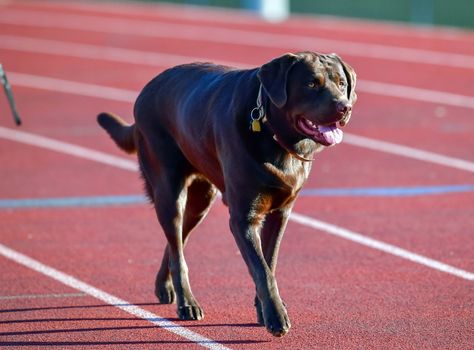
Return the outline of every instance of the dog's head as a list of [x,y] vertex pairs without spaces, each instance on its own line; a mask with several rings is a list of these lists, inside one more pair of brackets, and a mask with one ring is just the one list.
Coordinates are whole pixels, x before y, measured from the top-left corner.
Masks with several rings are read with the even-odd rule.
[[330,146],[342,141],[342,131],[337,127],[346,125],[350,118],[353,106],[357,98],[355,91],[356,77],[354,70],[335,54],[324,55],[311,52],[304,52],[295,54],[286,54],[263,65],[258,72],[258,76],[265,92],[276,107],[284,112],[289,124],[300,134],[324,146]]

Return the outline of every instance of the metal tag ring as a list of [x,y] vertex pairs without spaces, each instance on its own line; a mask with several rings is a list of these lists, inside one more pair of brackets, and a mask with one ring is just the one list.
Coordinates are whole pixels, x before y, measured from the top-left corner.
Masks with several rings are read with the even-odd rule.
[[[253,108],[250,114],[251,119],[254,120],[259,120],[264,116],[263,109],[262,107],[256,107],[254,108]],[[254,117],[254,112],[257,111],[258,111],[258,117]]]

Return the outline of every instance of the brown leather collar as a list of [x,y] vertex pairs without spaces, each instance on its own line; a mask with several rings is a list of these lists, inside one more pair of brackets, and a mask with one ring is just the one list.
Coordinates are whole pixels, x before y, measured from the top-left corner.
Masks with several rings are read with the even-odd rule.
[[278,138],[274,133],[273,138],[283,149],[284,149],[292,156],[302,161],[309,162],[313,161],[314,159],[315,158],[310,159],[306,158],[291,150],[286,147],[286,145],[278,139]]

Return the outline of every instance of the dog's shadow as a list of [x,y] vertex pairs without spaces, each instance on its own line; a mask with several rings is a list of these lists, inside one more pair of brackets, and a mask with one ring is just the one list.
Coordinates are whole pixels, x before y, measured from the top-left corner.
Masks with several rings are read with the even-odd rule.
[[[63,334],[77,333],[84,334],[88,332],[127,331],[154,329],[169,329],[181,327],[187,328],[198,327],[213,327],[220,328],[224,327],[241,328],[256,328],[261,326],[256,323],[207,323],[183,321],[177,318],[169,318],[143,319],[136,317],[56,317],[54,318],[33,318],[1,320],[0,325],[11,325],[32,324],[37,323],[42,325],[43,329],[34,330],[31,326],[24,327],[29,330],[0,332],[0,336],[16,337],[20,337],[19,341],[12,340],[4,341],[0,341],[0,347],[28,346],[51,347],[78,346],[123,345],[147,345],[170,344],[194,344],[197,342],[190,340],[152,340],[94,341],[25,341],[20,339],[24,337],[30,337],[36,335]],[[133,304],[123,304],[117,305],[100,304],[96,305],[60,306],[49,306],[33,308],[28,308],[6,309],[0,310],[0,314],[13,313],[19,313],[24,314],[29,312],[48,311],[55,311],[75,309],[88,309],[130,306]],[[90,327],[84,328],[78,327],[77,322],[99,322],[102,324],[109,322],[114,323],[118,321],[140,322],[141,323],[149,321],[170,321],[174,324],[160,326],[145,324],[134,325]],[[222,339],[218,340],[214,339],[213,341],[223,344],[255,344],[268,342],[270,340],[244,339]],[[63,326],[69,323],[74,323],[70,328],[65,327],[59,328],[54,327],[47,328],[47,323],[54,323],[56,322],[61,323]],[[136,303],[135,306],[155,306],[160,304],[154,303]]]

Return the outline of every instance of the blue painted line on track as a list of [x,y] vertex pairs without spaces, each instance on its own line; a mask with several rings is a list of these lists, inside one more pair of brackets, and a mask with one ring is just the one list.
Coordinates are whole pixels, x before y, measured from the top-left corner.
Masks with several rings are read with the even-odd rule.
[[401,197],[410,196],[433,195],[466,192],[474,192],[474,185],[449,185],[447,186],[429,186],[407,187],[390,187],[386,188],[382,187],[364,188],[333,188],[311,189],[304,189],[299,193],[303,196],[363,196],[386,197]]
[[121,195],[117,196],[103,196],[81,197],[53,198],[18,199],[6,199],[0,200],[0,209],[4,209],[9,208],[13,209],[20,208],[34,208],[81,207],[90,207],[113,206],[138,204],[142,204],[148,201],[144,195]]
[[[407,187],[390,187],[348,188],[315,188],[304,189],[300,192],[300,196],[331,197],[401,197],[431,195],[437,195],[453,193],[474,192],[474,185],[451,185],[447,186],[429,186]],[[0,209],[42,208],[92,207],[115,206],[145,204],[149,202],[147,198],[143,195],[118,195],[114,196],[93,196],[77,197],[55,198],[14,199],[0,199]]]

